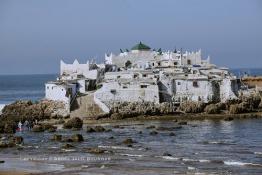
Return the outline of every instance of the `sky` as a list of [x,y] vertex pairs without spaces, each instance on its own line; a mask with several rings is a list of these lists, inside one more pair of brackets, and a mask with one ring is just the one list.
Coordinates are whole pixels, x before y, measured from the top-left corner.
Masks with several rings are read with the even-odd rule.
[[212,63],[232,68],[262,68],[262,0],[256,0],[0,0],[0,74],[39,74],[58,73],[61,58],[68,63],[72,63],[76,58],[83,63],[94,58],[98,63],[104,61],[104,53],[119,53],[119,49],[129,48],[141,41],[153,48],[162,48],[162,50],[174,50],[175,47],[190,51],[202,50],[204,58],[210,55]]

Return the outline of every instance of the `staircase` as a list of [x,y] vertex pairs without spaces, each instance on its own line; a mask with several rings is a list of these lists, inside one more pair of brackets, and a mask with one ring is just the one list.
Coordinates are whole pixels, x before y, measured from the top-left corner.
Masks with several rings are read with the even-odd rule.
[[71,111],[70,116],[73,117],[78,117],[84,119],[91,119],[91,118],[100,114],[104,114],[104,112],[100,109],[98,105],[95,104],[94,99],[94,94],[87,94],[89,95],[85,95],[77,97],[74,101],[74,102],[71,107]]

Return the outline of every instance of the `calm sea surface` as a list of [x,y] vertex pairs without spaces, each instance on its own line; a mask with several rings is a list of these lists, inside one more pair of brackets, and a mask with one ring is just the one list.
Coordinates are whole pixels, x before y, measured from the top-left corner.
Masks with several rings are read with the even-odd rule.
[[44,91],[46,82],[51,80],[55,80],[57,76],[57,75],[53,74],[51,75],[0,75],[0,104],[8,104],[13,102],[17,100],[38,100],[44,97],[45,93]]
[[[62,171],[65,174],[73,174],[73,172],[78,172],[75,174],[94,174],[105,175],[112,174],[116,175],[129,174],[153,175],[164,174],[207,174],[262,175],[262,135],[261,131],[262,119],[245,119],[247,120],[221,121],[192,121],[180,128],[173,128],[178,124],[173,121],[147,121],[125,122],[117,123],[120,127],[115,127],[110,124],[103,124],[108,129],[113,131],[96,133],[87,133],[85,129],[78,131],[74,131],[61,129],[55,132],[69,138],[72,134],[82,134],[85,140],[80,143],[70,143],[75,147],[67,149],[61,148],[66,142],[61,142],[49,141],[54,133],[47,133],[19,132],[15,134],[24,136],[24,144],[20,149],[12,148],[0,150],[0,159],[6,160],[6,164],[0,164],[0,170],[9,170],[15,167],[18,170],[36,170],[46,172]],[[106,150],[106,152],[101,154],[89,154],[86,149],[94,147]],[[135,142],[131,147],[121,143],[127,138],[132,138]],[[160,126],[168,129],[157,130]],[[157,128],[146,129],[153,125]],[[149,134],[153,131],[157,131],[157,134]],[[171,137],[170,133],[174,133]]]

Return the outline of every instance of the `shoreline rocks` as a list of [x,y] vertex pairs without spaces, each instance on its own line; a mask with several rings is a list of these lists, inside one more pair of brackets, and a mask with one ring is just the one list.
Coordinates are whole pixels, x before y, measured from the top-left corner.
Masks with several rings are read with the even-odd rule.
[[81,118],[76,117],[71,119],[70,119],[66,122],[64,123],[63,128],[68,129],[76,128],[81,129],[83,125],[83,120],[79,119]]

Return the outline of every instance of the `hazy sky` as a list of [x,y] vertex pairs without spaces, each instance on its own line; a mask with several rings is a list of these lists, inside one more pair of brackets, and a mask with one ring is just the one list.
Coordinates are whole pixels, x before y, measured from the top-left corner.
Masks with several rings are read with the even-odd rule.
[[104,52],[114,52],[118,53],[120,48],[129,48],[141,40],[153,48],[172,49],[181,47],[190,51],[202,49],[204,56],[210,55],[213,63],[234,68],[245,67],[262,67],[262,0],[256,0],[0,0],[0,74],[6,74],[55,73],[59,71],[59,60],[63,58],[67,62],[72,62],[77,57],[81,63],[94,56],[100,63],[104,58]]

